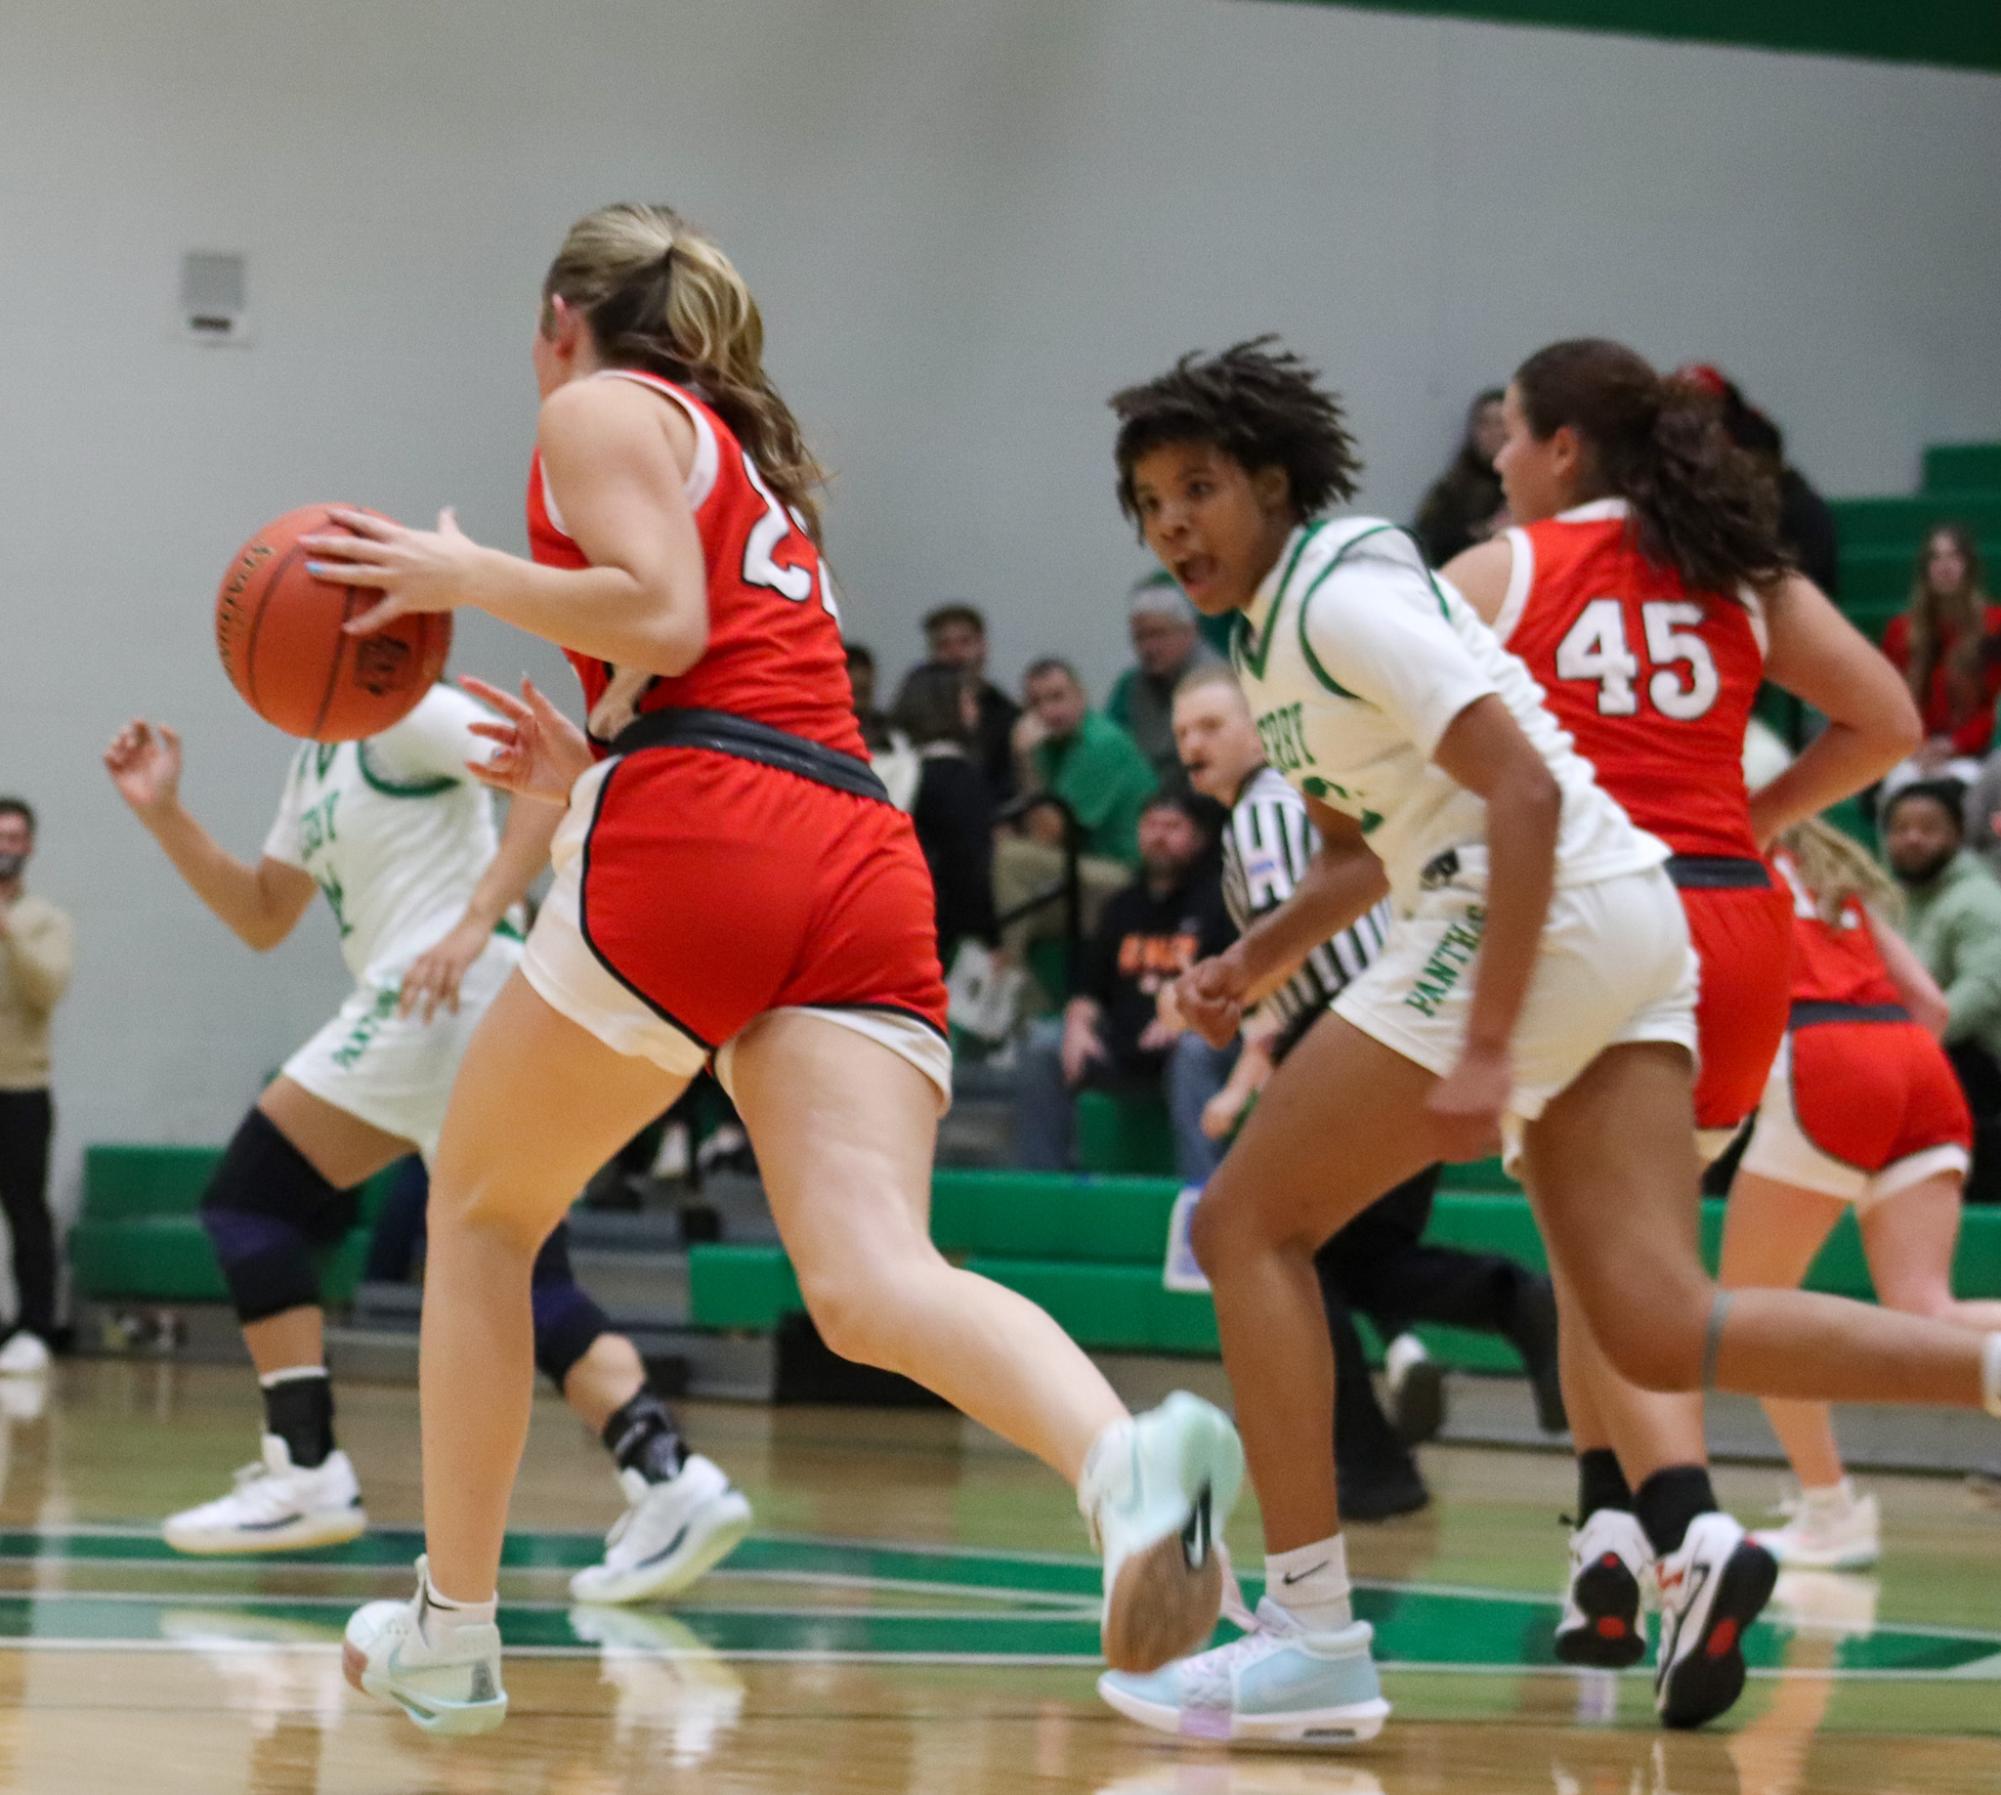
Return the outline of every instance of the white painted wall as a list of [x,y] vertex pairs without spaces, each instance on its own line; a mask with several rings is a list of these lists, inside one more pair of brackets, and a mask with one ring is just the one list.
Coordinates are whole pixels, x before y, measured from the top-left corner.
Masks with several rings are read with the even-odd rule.
[[[533,400],[525,349],[538,273],[571,216],[611,196],[667,197],[718,231],[763,295],[778,375],[838,472],[831,526],[853,632],[899,669],[929,603],[963,594],[989,607],[1004,675],[1036,650],[1067,649],[1102,683],[1119,662],[1119,596],[1141,563],[1111,504],[1106,393],[1185,349],[1277,327],[1347,390],[1369,460],[1368,504],[1402,515],[1451,448],[1465,396],[1553,335],[1605,330],[1666,361],[1701,355],[1729,366],[1791,427],[1800,461],[1833,492],[1906,486],[1924,439],[2001,433],[2001,222],[1988,185],[2001,161],[2001,81],[1978,76],[1220,0],[354,0],[10,0],[0,16],[0,779],[46,812],[36,883],[78,915],[83,965],[60,1027],[64,1187],[87,1138],[219,1138],[267,1068],[331,1006],[341,982],[325,919],[259,966],[199,911],[108,791],[93,756],[126,714],[175,719],[192,737],[189,800],[237,848],[259,842],[285,747],[232,698],[207,632],[212,582],[251,525],[300,501],[347,494],[415,519],[452,500],[474,533],[515,547]],[[248,253],[255,347],[202,349],[174,337],[178,257],[198,247]],[[561,674],[547,650],[474,623],[461,635],[463,667]]]

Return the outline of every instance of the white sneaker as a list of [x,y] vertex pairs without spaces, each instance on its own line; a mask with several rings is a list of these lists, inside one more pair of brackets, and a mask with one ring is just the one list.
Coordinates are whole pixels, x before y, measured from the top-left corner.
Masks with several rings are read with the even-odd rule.
[[1360,1621],[1328,1632],[1309,1632],[1282,1608],[1266,1598],[1257,1609],[1258,1629],[1225,1645],[1171,1664],[1149,1677],[1110,1671],[1099,1679],[1099,1693],[1116,1711],[1154,1730],[1219,1742],[1286,1742],[1336,1746],[1363,1743],[1378,1736],[1389,1713],[1369,1649],[1373,1629]]
[[358,1538],[368,1526],[357,1479],[346,1453],[335,1449],[319,1467],[295,1468],[283,1438],[264,1435],[261,1461],[238,1471],[230,1494],[168,1517],[161,1530],[168,1546],[191,1555],[261,1553],[328,1547]]
[[12,1335],[0,1349],[0,1376],[41,1376],[49,1370],[52,1357],[45,1342],[36,1334],[23,1330]]
[[1779,1511],[1789,1518],[1780,1528],[1756,1531],[1751,1537],[1785,1568],[1857,1572],[1875,1566],[1881,1555],[1879,1505],[1874,1495],[1857,1495],[1850,1480],[1825,1491],[1803,1492],[1783,1500]]
[[1108,1662],[1118,1670],[1149,1672],[1204,1645],[1216,1623],[1222,1595],[1223,1565],[1215,1549],[1242,1485],[1243,1449],[1231,1421],[1211,1404],[1185,1392],[1175,1392],[1155,1409],[1109,1428],[1094,1446],[1078,1488],[1079,1504],[1105,1561],[1102,1643]]
[[679,1474],[667,1482],[651,1483],[638,1471],[627,1469],[618,1474],[629,1505],[610,1531],[604,1561],[577,1572],[568,1586],[578,1602],[620,1604],[673,1595],[687,1588],[736,1548],[752,1525],[752,1506],[713,1462],[698,1454],[687,1457]]
[[1443,1370],[1415,1335],[1407,1332],[1394,1337],[1385,1351],[1384,1368],[1391,1419],[1396,1432],[1407,1446],[1417,1446],[1436,1439],[1445,1421],[1446,1401]]
[[1655,1685],[1657,1711],[1669,1727],[1696,1727],[1726,1712],[1741,1694],[1746,1674],[1741,1638],[1769,1601],[1777,1576],[1777,1563],[1730,1515],[1711,1511],[1694,1519],[1679,1550],[1656,1562],[1656,1581],[1662,1616]]
[[1568,1584],[1554,1642],[1556,1655],[1562,1663],[1601,1669],[1624,1669],[1638,1662],[1646,1650],[1646,1637],[1640,1618],[1643,1589],[1652,1582],[1654,1555],[1636,1516],[1626,1510],[1600,1509],[1570,1535]]
[[450,1737],[485,1733],[499,1726],[506,1716],[507,1697],[500,1680],[501,1641],[497,1625],[491,1622],[444,1627],[434,1620],[435,1642],[425,1634],[425,1616],[439,1613],[429,1602],[427,1558],[419,1557],[417,1593],[408,1601],[380,1601],[367,1604],[350,1616],[343,1640],[343,1672],[350,1686],[401,1708],[422,1730]]

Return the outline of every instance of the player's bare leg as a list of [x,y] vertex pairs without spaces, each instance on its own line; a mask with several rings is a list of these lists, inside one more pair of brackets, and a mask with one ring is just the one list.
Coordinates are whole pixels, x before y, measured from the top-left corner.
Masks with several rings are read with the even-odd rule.
[[[1858,1217],[1864,1248],[1879,1301],[1889,1308],[1950,1322],[1982,1334],[2001,1331],[2001,1303],[1956,1301],[1951,1291],[1951,1270],[1962,1202],[1960,1175],[1949,1171],[1875,1204]],[[1786,1525],[1758,1537],[1784,1564],[1826,1569],[1866,1569],[1881,1553],[1875,1498],[1857,1493],[1847,1480],[1828,1404],[1767,1400],[1764,1411],[1800,1485],[1799,1504]],[[1796,1286],[1804,1279],[1819,1249],[1850,1205],[1820,1192],[1741,1172],[1732,1193],[1724,1240],[1721,1281],[1726,1285]]]
[[495,1614],[497,1575],[509,1501],[527,1431],[534,1376],[530,1286],[534,1258],[591,1172],[678,1096],[685,1083],[651,1062],[619,1054],[553,1010],[517,972],[485,1015],[461,1065],[432,1178],[420,1372],[426,1552],[413,1601],[368,1603],[349,1620],[344,1664],[351,1683],[398,1705],[428,1731],[469,1734],[497,1726],[505,1715]]
[[[1525,1133],[1525,1175],[1549,1247],[1612,1369],[1642,1389],[1694,1393],[1705,1385],[1744,1393],[1979,1407],[1987,1397],[1982,1361],[1990,1345],[1969,1331],[1798,1290],[1741,1290],[1724,1297],[1703,1271],[1696,1244],[1696,1164],[1685,1052],[1663,1044],[1612,1047],[1596,1060]],[[1689,1526],[1683,1548],[1658,1566],[1664,1616],[1656,1701],[1670,1725],[1698,1724],[1725,1710],[1742,1690],[1743,1662],[1736,1641],[1769,1594],[1774,1566],[1726,1515],[1705,1514]]]
[[[1323,1241],[1369,1204],[1441,1156],[1424,1108],[1436,1077],[1333,1014],[1316,1024],[1271,1080],[1198,1204],[1190,1235],[1214,1295],[1224,1354],[1264,1523],[1266,1588],[1255,1633],[1150,1677],[1107,1676],[1099,1691],[1121,1714],[1164,1732],[1196,1726],[1231,1739],[1328,1743],[1371,1739],[1389,1715],[1370,1653],[1371,1629],[1355,1620],[1338,1504],[1332,1423],[1335,1367],[1312,1257]],[[1219,1708],[1214,1691],[1231,1691]]]
[[[325,1361],[323,1308],[316,1302],[298,1302],[240,1325],[259,1381],[266,1418],[258,1461],[239,1473],[228,1494],[168,1516],[162,1534],[176,1550],[205,1556],[295,1550],[342,1544],[366,1530],[367,1518],[353,1466],[333,1440],[333,1395]],[[256,1107],[318,1178],[321,1197],[329,1202],[415,1149],[408,1141],[375,1127],[281,1074],[261,1095]],[[302,1264],[310,1248],[302,1234],[296,1242]],[[307,1229],[316,1218],[301,1212],[297,1222]],[[220,1236],[217,1250],[223,1253],[235,1237]],[[257,1191],[267,1202],[277,1192]]]
[[1221,1598],[1220,1566],[1207,1537],[1227,1516],[1242,1470],[1234,1433],[1216,1410],[1183,1395],[1135,1422],[1092,1362],[1044,1311],[1023,1296],[946,1262],[929,1236],[930,1188],[940,1100],[933,1082],[895,1051],[834,1022],[794,1010],[761,1017],[734,1045],[731,1082],[776,1220],[815,1323],[834,1352],[909,1376],[1075,1484],[1107,1559],[1106,1651],[1111,1660],[1150,1668],[1208,1635]]
[[480,1601],[494,1592],[508,1503],[527,1429],[534,1379],[530,1277],[534,1258],[591,1174],[636,1132],[674,1102],[686,1084],[650,1061],[618,1053],[553,1009],[519,973],[502,989],[474,1037],[455,1085],[431,1182],[421,1367],[426,1536],[434,1588],[448,1597]]

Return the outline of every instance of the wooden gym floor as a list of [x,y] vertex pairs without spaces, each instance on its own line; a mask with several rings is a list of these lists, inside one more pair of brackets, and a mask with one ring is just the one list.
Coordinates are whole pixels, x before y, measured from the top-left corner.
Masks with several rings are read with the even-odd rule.
[[[1377,1745],[1349,1756],[1218,1755],[1129,1728],[1093,1698],[1094,1575],[1068,1495],[1038,1468],[940,1413],[694,1407],[690,1430],[758,1503],[758,1533],[675,1611],[572,1609],[563,1578],[592,1555],[617,1501],[603,1455],[553,1399],[539,1406],[503,1587],[513,1713],[499,1734],[461,1746],[433,1741],[344,1689],[334,1642],[355,1601],[407,1591],[417,1505],[414,1392],[358,1385],[341,1393],[341,1434],[361,1473],[376,1533],[339,1553],[256,1563],[175,1559],[150,1525],[166,1510],[214,1495],[255,1446],[245,1373],[104,1361],[60,1366],[39,1406],[32,1387],[0,1387],[0,1792],[43,1795],[597,1795],[696,1788],[722,1795],[972,1794],[1083,1791],[1122,1795],[1508,1795],[1862,1795],[2001,1791],[2001,1514],[1954,1481],[1878,1478],[1889,1546],[1881,1577],[1795,1577],[1781,1587],[1792,1618],[1754,1636],[1755,1681],[1725,1730],[1670,1738],[1654,1729],[1645,1677],[1578,1677],[1549,1667],[1547,1635],[1562,1557],[1566,1461],[1555,1455],[1441,1449],[1426,1460],[1438,1500],[1426,1515],[1355,1533],[1352,1552],[1397,1715]],[[1776,1492],[1771,1472],[1732,1472],[1721,1482],[1742,1515],[1757,1515]],[[1242,1562],[1257,1563],[1249,1515],[1233,1529]]]

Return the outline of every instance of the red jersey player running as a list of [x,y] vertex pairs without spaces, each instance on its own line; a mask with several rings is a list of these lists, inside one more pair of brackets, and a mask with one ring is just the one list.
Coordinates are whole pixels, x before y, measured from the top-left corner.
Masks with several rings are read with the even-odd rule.
[[545,278],[532,354],[543,400],[528,497],[533,563],[472,544],[446,513],[432,532],[344,511],[352,535],[308,538],[317,572],[385,594],[357,631],[405,612],[472,605],[565,647],[585,684],[591,741],[527,686],[520,702],[481,688],[512,720],[495,726],[494,784],[570,806],[552,847],[556,878],[517,973],[489,1009],[462,1063],[434,1169],[421,1376],[426,1555],[414,1599],[364,1606],[346,1632],[349,1678],[434,1732],[484,1732],[505,1717],[493,1592],[531,1396],[529,1266],[577,1186],[711,1060],[741,1110],[808,1307],[834,1350],[913,1377],[1071,1479],[1106,1560],[1105,1651],[1115,1663],[1156,1665],[1208,1635],[1221,1597],[1221,1566],[1209,1546],[1241,1484],[1242,1448],[1222,1413],[1185,1394],[1135,1422],[1084,1354],[1033,1303],[943,1260],[927,1230],[931,1150],[950,1077],[929,878],[911,826],[868,769],[817,532],[817,466],[762,366],[762,321],[746,285],[719,247],[663,208],[621,204],[574,226]]
[[[1880,867],[1850,840],[1817,818],[1785,832],[1774,860],[1793,901],[1794,957],[1788,1034],[1775,1063],[1727,1207],[1720,1279],[1726,1286],[1798,1285],[1845,1208],[1853,1206],[1872,1280],[1882,1304],[1989,1332],[2001,1327],[2001,1303],[1955,1301],[1952,1268],[1972,1133],[1967,1101],[1938,1038],[1947,1020],[1946,998],[1889,922],[1902,898]],[[1855,1492],[1845,1473],[1826,1404],[1767,1400],[1764,1408],[1801,1487],[1788,1523],[1757,1538],[1783,1566],[1858,1571],[1875,1563],[1880,1549],[1877,1504]]]
[[[1919,721],[1898,676],[1811,583],[1786,567],[1775,540],[1770,487],[1725,436],[1706,393],[1660,376],[1631,349],[1599,339],[1547,346],[1519,367],[1503,401],[1506,440],[1495,464],[1519,527],[1458,557],[1444,570],[1536,678],[1550,709],[1636,824],[1666,842],[1700,968],[1696,1121],[1704,1158],[1714,1158],[1756,1108],[1786,1027],[1792,900],[1760,858],[1776,830],[1870,784],[1911,749]],[[1564,1389],[1579,1457],[1578,1514],[1557,1653],[1567,1662],[1619,1668],[1645,1652],[1639,1617],[1642,1582],[1708,1566],[1708,1591],[1660,1641],[1659,1682],[1703,1686],[1673,1709],[1706,1717],[1734,1700],[1743,1667],[1733,1643],[1770,1595],[1772,1563],[1717,1506],[1709,1478],[1701,1396],[1645,1393],[1614,1373],[1559,1275]],[[1742,773],[1742,741],[1759,684],[1767,678],[1825,713],[1830,727],[1780,779],[1751,800]]]

